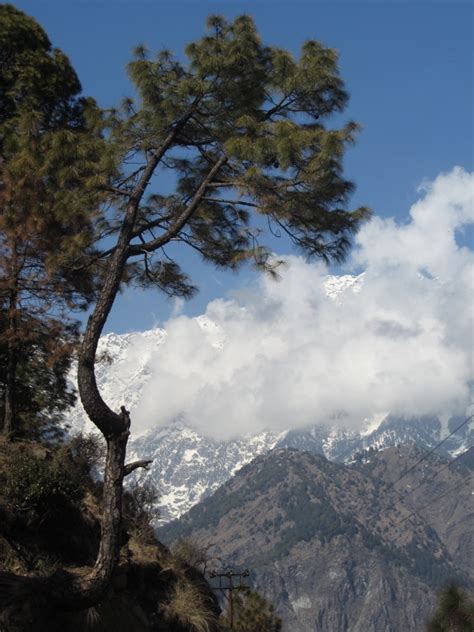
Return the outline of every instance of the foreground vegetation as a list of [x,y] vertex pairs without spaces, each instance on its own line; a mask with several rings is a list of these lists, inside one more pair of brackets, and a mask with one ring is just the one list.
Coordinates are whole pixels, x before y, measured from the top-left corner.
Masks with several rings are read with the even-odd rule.
[[96,440],[77,438],[73,443],[54,446],[17,440],[13,445],[0,439],[0,556],[2,567],[10,572],[4,574],[1,589],[9,582],[10,601],[0,607],[0,627],[12,632],[65,630],[78,632],[88,628],[102,630],[131,632],[157,629],[171,632],[193,630],[200,632],[216,629],[220,610],[215,597],[200,572],[181,557],[176,557],[156,540],[150,521],[153,516],[144,504],[139,489],[125,494],[123,529],[121,533],[121,554],[106,595],[97,605],[75,612],[60,609],[49,601],[47,593],[39,593],[25,603],[24,586],[15,581],[16,575],[47,577],[65,572],[82,575],[95,560],[100,540],[100,530],[102,483],[90,476],[100,454],[98,449],[91,459],[84,458]]

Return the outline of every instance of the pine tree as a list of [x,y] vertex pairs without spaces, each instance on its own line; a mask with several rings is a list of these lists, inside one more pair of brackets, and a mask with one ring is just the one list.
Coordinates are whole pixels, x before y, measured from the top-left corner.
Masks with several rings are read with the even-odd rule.
[[[118,558],[123,477],[144,463],[124,464],[131,417],[124,406],[119,413],[110,409],[101,397],[93,371],[98,340],[123,280],[160,288],[169,294],[188,296],[196,289],[179,265],[179,246],[187,246],[198,252],[204,261],[233,270],[247,261],[274,274],[276,265],[261,240],[266,229],[289,237],[305,256],[337,261],[343,260],[353,234],[370,212],[365,208],[347,210],[347,202],[354,185],[343,177],[342,161],[346,147],[353,142],[358,125],[350,121],[338,129],[326,128],[325,121],[345,107],[348,97],[338,72],[336,52],[313,40],[304,44],[299,60],[280,48],[263,46],[251,17],[243,15],[230,23],[218,16],[209,17],[207,35],[186,48],[187,64],[183,64],[165,50],[152,58],[144,46],[139,47],[128,69],[139,99],[127,99],[111,117],[109,138],[114,154],[122,165],[122,172],[111,184],[115,213],[108,226],[117,233],[116,244],[104,254],[105,270],[104,284],[86,329],[78,361],[78,385],[83,408],[108,441],[103,497],[104,535],[92,579],[83,595],[104,591]],[[177,184],[173,193],[166,195],[154,189],[157,180],[164,171],[171,172]]]
[[107,169],[102,163],[105,154],[99,112],[92,100],[78,97],[81,87],[76,74],[64,54],[52,47],[45,33],[35,21],[10,5],[0,5],[0,310],[3,316],[0,334],[0,352],[4,359],[4,370],[1,375],[3,432],[8,435],[31,430],[31,422],[40,423],[47,413],[63,410],[72,400],[64,375],[69,365],[77,328],[70,312],[85,308],[95,293],[95,276],[92,267],[83,268],[84,258],[92,253],[94,240],[94,217],[98,211],[101,197],[99,172]]
[[[282,624],[281,620],[274,612],[274,607],[260,594],[256,591],[247,589],[239,591],[234,599],[233,606],[233,616],[232,629],[244,632],[280,632],[282,628]],[[230,616],[227,612],[221,620],[222,625],[226,626],[230,626]]]
[[474,629],[474,602],[468,598],[464,590],[455,585],[449,585],[439,593],[437,610],[432,618],[426,627],[427,632],[472,632]]

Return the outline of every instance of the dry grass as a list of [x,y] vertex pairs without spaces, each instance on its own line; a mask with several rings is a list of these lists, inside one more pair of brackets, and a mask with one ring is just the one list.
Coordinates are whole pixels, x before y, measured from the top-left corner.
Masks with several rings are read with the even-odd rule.
[[161,606],[161,611],[165,618],[176,622],[194,632],[210,632],[216,623],[216,618],[211,608],[211,604],[207,602],[207,598],[195,586],[183,578],[177,581],[173,589],[170,600]]

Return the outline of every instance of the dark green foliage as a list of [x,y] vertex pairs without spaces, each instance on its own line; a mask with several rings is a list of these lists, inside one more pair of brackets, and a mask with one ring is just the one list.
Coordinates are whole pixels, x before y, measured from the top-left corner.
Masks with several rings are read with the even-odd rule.
[[105,447],[103,439],[99,435],[90,433],[85,435],[81,433],[76,435],[69,441],[68,445],[75,462],[82,470],[88,474],[94,473],[94,470],[100,469],[104,465],[105,453]]
[[58,455],[48,460],[37,458],[30,454],[25,453],[10,462],[6,471],[5,494],[7,504],[17,511],[33,511],[40,515],[46,512],[56,511],[67,505],[74,504],[82,498],[84,490],[84,479],[76,468],[71,463],[65,464]]
[[433,617],[426,626],[426,632],[472,632],[474,629],[474,603],[473,599],[469,597],[463,589],[454,584],[450,584],[439,593],[437,609]]
[[[234,616],[233,629],[245,632],[280,632],[282,628],[282,623],[280,618],[275,614],[273,605],[269,604],[265,598],[256,591],[247,589],[243,589],[238,592],[234,598]],[[222,625],[230,625],[230,614],[227,612],[221,619]]]
[[53,49],[46,34],[36,21],[9,4],[3,4],[0,8],[0,125],[5,121],[15,116],[19,109],[34,109],[41,108],[45,115],[45,121],[50,123],[60,121],[68,117],[68,108],[71,95],[77,94],[81,88],[79,81],[66,56],[59,50]]
[[280,496],[280,507],[287,521],[292,525],[280,533],[280,540],[272,552],[272,557],[274,553],[279,557],[287,553],[296,544],[301,541],[308,541],[317,536],[323,542],[329,541],[334,537],[349,532],[351,523],[349,519],[335,511],[319,485],[301,483],[291,488],[291,494]]
[[[134,160],[143,167],[166,147],[158,168],[172,172],[176,182],[175,191],[170,196],[154,191],[139,208],[131,253],[136,257],[129,269],[129,277],[142,285],[154,285],[170,293],[186,296],[195,289],[177,264],[172,251],[172,262],[160,249],[171,241],[191,246],[206,260],[218,266],[236,268],[248,261],[273,273],[278,264],[269,257],[270,252],[261,241],[268,227],[275,235],[287,235],[305,255],[339,261],[345,256],[352,235],[368,215],[366,207],[349,212],[346,207],[353,185],[342,177],[343,152],[354,140],[358,126],[351,121],[339,129],[326,128],[325,122],[331,115],[344,109],[348,98],[338,71],[337,53],[316,41],[305,42],[298,60],[286,51],[262,43],[252,18],[244,14],[230,23],[220,16],[210,16],[206,36],[185,48],[187,60],[184,64],[165,50],[153,57],[143,45],[135,50],[135,58],[129,65],[129,73],[138,94],[137,100],[127,99],[110,119],[110,139],[119,160]],[[131,175],[125,161],[124,173],[115,180],[116,206],[124,208],[141,175],[140,168]],[[204,190],[200,188],[217,162],[221,165]],[[121,220],[120,216],[110,224],[118,230]],[[185,215],[194,201],[193,212]]]
[[[17,400],[16,415],[16,434],[35,439],[47,433],[49,438],[60,437],[63,432],[56,422],[69,407],[75,403],[76,397],[67,377],[72,361],[72,351],[78,338],[77,326],[73,323],[67,324],[51,319],[47,322],[31,317],[25,312],[17,312],[17,321],[21,330],[29,333],[16,340],[16,396]],[[2,344],[0,335],[0,421],[4,414],[4,400],[7,378],[7,363],[8,353],[7,344]]]
[[92,99],[79,97],[81,87],[76,74],[65,54],[52,47],[46,34],[35,21],[11,5],[3,4],[0,8],[0,351],[1,361],[0,382],[1,407],[5,433],[34,436],[38,428],[48,425],[74,401],[65,378],[77,339],[77,326],[71,315],[71,311],[84,309],[95,294],[99,270],[89,260],[94,252],[95,226],[111,167],[102,133],[102,116]]

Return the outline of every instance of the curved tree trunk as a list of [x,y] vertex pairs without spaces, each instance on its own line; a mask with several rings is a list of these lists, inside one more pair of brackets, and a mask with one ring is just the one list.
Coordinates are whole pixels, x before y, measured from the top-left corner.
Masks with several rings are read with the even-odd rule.
[[[62,571],[48,578],[34,577],[20,577],[10,573],[0,572],[0,608],[15,599],[18,603],[18,595],[34,594],[50,604],[55,603],[61,609],[80,610],[93,606],[101,600],[110,583],[111,578],[119,560],[122,519],[122,489],[124,477],[139,467],[146,467],[152,461],[139,461],[126,465],[125,460],[130,424],[129,414],[123,405],[119,413],[112,411],[102,398],[97,386],[94,366],[99,339],[119,289],[128,257],[137,255],[132,244],[138,207],[148,184],[157,166],[179,132],[189,119],[199,101],[197,97],[195,102],[188,111],[171,130],[161,146],[149,159],[134,190],[130,194],[116,245],[112,250],[108,260],[103,284],[95,307],[88,320],[78,359],[78,388],[82,404],[88,417],[102,433],[107,443],[107,449],[102,504],[101,540],[95,565],[87,575],[81,577]],[[161,239],[152,244],[153,250],[169,242],[182,227],[196,209],[209,184],[227,159],[222,156],[210,170],[185,211],[179,216]]]

